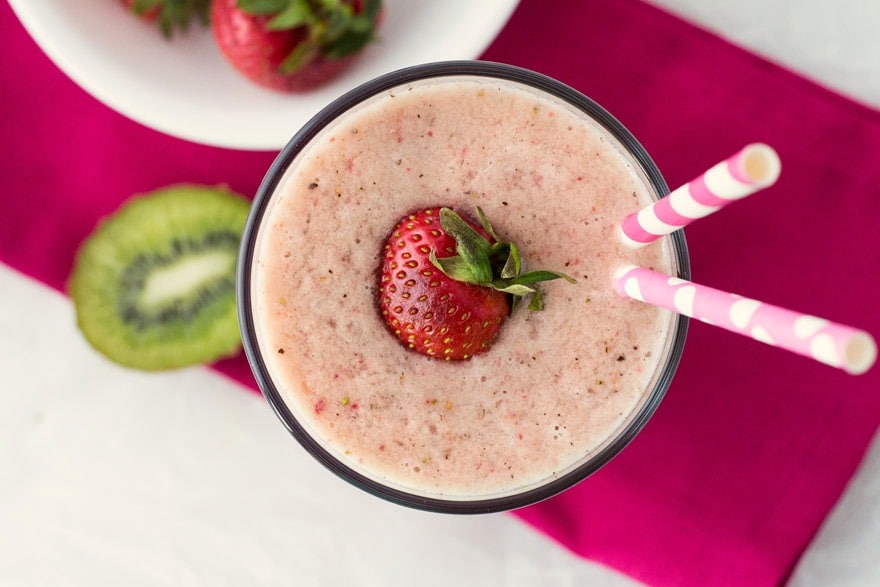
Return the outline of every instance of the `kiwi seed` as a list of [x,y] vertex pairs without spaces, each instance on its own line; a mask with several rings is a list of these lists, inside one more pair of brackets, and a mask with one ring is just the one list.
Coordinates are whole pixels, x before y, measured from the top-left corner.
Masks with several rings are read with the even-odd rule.
[[173,369],[211,361],[237,353],[241,343],[235,304],[235,268],[240,238],[249,209],[249,200],[224,188],[181,184],[134,197],[101,223],[79,248],[68,288],[75,307],[78,327],[93,347],[115,362],[125,366],[145,370]]

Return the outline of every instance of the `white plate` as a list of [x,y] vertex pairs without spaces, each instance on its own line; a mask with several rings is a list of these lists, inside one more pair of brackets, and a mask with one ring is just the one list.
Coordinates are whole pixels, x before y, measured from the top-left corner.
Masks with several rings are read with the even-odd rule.
[[167,42],[153,25],[139,21],[126,12],[117,0],[9,0],[12,8],[41,49],[78,85],[109,107],[138,122],[169,135],[207,145],[250,150],[276,150],[282,147],[299,127],[330,101],[357,85],[379,75],[409,65],[449,59],[472,59],[478,57],[497,35],[517,5],[517,0],[387,0],[380,36],[341,77],[306,95],[287,95],[263,89],[240,77],[223,59],[215,45],[210,30],[197,26]]

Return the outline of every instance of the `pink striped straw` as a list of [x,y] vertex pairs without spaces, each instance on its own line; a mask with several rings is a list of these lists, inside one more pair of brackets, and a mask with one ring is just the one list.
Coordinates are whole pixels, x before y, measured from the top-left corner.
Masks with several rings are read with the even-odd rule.
[[816,360],[856,375],[866,372],[877,359],[877,346],[871,335],[864,331],[809,315],[800,313],[662,274],[648,269],[630,265],[621,268],[614,276],[614,288],[625,296],[676,312],[754,339]]
[[697,178],[673,191],[669,195],[626,217],[620,226],[623,240],[634,247],[643,246],[692,222],[715,212],[731,203],[772,185],[778,179],[781,169],[781,163],[775,150],[764,143],[755,143],[746,146],[736,154],[714,166]]

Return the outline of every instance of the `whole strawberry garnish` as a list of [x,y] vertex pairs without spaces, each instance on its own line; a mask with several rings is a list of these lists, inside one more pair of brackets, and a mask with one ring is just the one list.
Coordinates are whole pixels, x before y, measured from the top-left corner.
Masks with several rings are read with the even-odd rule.
[[549,271],[521,272],[522,262],[515,244],[500,241],[479,206],[479,224],[464,218],[449,208],[437,208],[422,210],[403,218],[394,228],[386,242],[380,274],[380,309],[387,326],[408,348],[428,356],[448,360],[463,360],[488,350],[517,300],[526,295],[533,295],[529,309],[540,310],[543,306],[536,284],[541,281],[563,278],[574,281],[563,274]]
[[157,22],[161,31],[165,36],[170,37],[175,30],[186,31],[193,20],[197,20],[204,25],[208,24],[211,0],[122,0],[123,4],[133,13],[144,20]]
[[213,0],[211,20],[214,37],[221,52],[234,68],[254,82],[276,90],[293,92],[311,89],[340,73],[366,45],[375,38],[375,31],[381,12],[381,0]]

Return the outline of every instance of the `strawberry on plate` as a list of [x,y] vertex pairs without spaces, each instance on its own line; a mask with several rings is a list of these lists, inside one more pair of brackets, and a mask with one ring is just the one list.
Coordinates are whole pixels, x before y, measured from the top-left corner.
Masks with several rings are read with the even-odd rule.
[[341,72],[365,46],[375,38],[375,32],[381,13],[381,0],[213,0],[211,12],[211,24],[217,45],[228,62],[238,71],[253,82],[272,89],[288,92],[299,92],[315,88]]
[[522,260],[514,243],[500,241],[478,206],[479,225],[448,208],[435,208],[418,211],[400,220],[386,240],[380,271],[379,305],[385,323],[396,337],[408,348],[430,357],[448,360],[464,360],[488,350],[517,301],[527,295],[533,296],[528,309],[537,310],[544,308],[537,282],[563,278],[573,283],[570,277],[551,271],[534,271],[522,273]]
[[189,27],[192,21],[197,19],[203,26],[208,24],[211,0],[122,0],[123,4],[132,12],[143,20],[157,22],[164,36],[170,37],[175,30],[186,31]]

